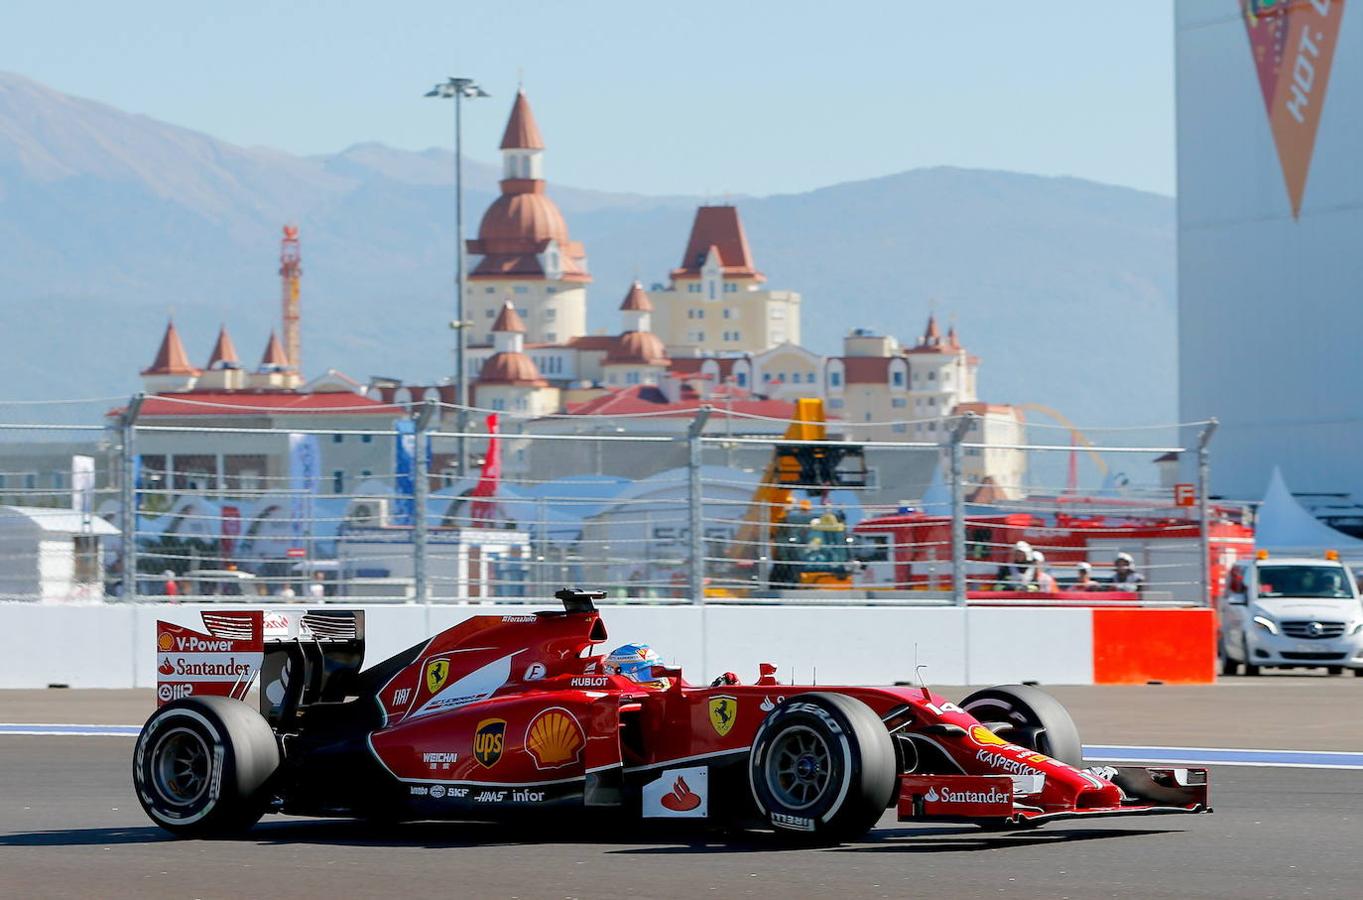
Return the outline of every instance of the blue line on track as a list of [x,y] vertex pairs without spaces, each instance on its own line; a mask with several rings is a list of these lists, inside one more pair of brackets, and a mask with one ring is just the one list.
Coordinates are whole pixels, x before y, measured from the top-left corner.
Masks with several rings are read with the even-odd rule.
[[1086,760],[1104,762],[1125,762],[1159,764],[1252,766],[1303,768],[1363,769],[1363,753],[1310,751],[1219,748],[1153,747],[1091,745],[1083,747]]
[[140,731],[141,726],[131,725],[56,724],[0,723],[0,735],[91,736],[107,736],[136,737]]
[[[1253,749],[1180,747],[1148,747],[1117,745],[1086,745],[1084,749],[1085,759],[1091,762],[1104,762],[1189,765],[1196,766],[1246,766],[1302,768],[1363,769],[1363,752],[1337,752]],[[75,736],[99,736],[136,737],[140,731],[140,725],[124,725],[0,723],[0,735]]]

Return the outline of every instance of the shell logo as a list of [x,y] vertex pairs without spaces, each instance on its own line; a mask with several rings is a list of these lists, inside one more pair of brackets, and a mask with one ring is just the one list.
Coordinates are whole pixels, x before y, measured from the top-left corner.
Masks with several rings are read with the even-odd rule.
[[969,730],[970,737],[978,744],[986,746],[1004,746],[1007,742],[982,725],[972,725]]
[[525,746],[539,769],[560,768],[577,762],[585,742],[583,731],[576,718],[570,713],[560,708],[552,708],[542,712],[531,721],[526,733]]
[[167,632],[160,632],[157,641],[158,647],[162,652],[167,652],[173,650],[173,636]]

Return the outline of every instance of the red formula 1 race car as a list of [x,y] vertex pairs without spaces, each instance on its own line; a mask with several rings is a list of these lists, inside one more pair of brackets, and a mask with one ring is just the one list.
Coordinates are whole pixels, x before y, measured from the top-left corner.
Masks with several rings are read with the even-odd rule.
[[[169,622],[158,623],[159,706],[135,743],[134,780],[139,800],[154,822],[177,835],[220,833],[248,828],[266,813],[410,819],[489,819],[524,812],[608,810],[642,819],[686,819],[721,828],[768,827],[817,843],[853,839],[865,834],[891,806],[902,820],[973,822],[992,827],[1027,826],[1065,818],[1209,811],[1206,770],[1181,768],[1083,768],[1079,739],[1069,715],[1051,696],[1029,686],[1007,686],[978,691],[956,704],[924,687],[807,687],[779,683],[766,663],[750,686],[727,675],[708,687],[686,684],[679,669],[653,667],[654,685],[606,672],[594,648],[608,638],[591,592],[563,590],[563,611],[473,617],[363,672],[362,612],[203,612],[203,630]],[[259,673],[259,711],[242,701]]]

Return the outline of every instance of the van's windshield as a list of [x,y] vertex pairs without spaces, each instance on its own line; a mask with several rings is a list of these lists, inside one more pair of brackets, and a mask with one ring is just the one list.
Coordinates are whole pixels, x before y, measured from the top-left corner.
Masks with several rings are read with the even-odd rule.
[[1258,598],[1289,597],[1351,599],[1355,596],[1349,581],[1349,573],[1340,566],[1261,566],[1258,571],[1259,583]]

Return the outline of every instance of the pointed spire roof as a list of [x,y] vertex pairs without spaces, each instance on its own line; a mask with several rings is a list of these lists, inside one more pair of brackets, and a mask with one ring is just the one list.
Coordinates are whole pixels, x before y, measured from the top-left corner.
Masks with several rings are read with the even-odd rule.
[[653,312],[653,307],[649,297],[638,280],[635,280],[620,306],[620,311]]
[[940,332],[935,318],[935,314],[930,313],[923,339],[923,343],[934,343],[940,340]]
[[526,327],[511,302],[507,301],[497,318],[491,331],[496,332],[526,333]]
[[961,346],[959,340],[957,332],[954,323],[949,327],[947,338],[947,344],[953,349],[960,349]]
[[211,370],[217,368],[236,368],[240,366],[240,361],[237,351],[224,323],[222,324],[216,341],[206,368]]
[[697,276],[712,250],[717,252],[725,276],[764,278],[756,269],[737,208],[732,206],[700,206],[697,211],[681,265],[672,271],[672,278]]
[[153,364],[148,368],[142,371],[142,375],[197,375],[201,371],[190,364],[184,345],[172,320],[168,320],[166,329]]
[[272,330],[267,346],[261,361],[261,369],[284,369],[289,368],[290,364],[287,356],[274,330]]
[[501,150],[516,149],[527,149],[540,150],[544,149],[544,144],[523,88],[517,94],[500,146]]

